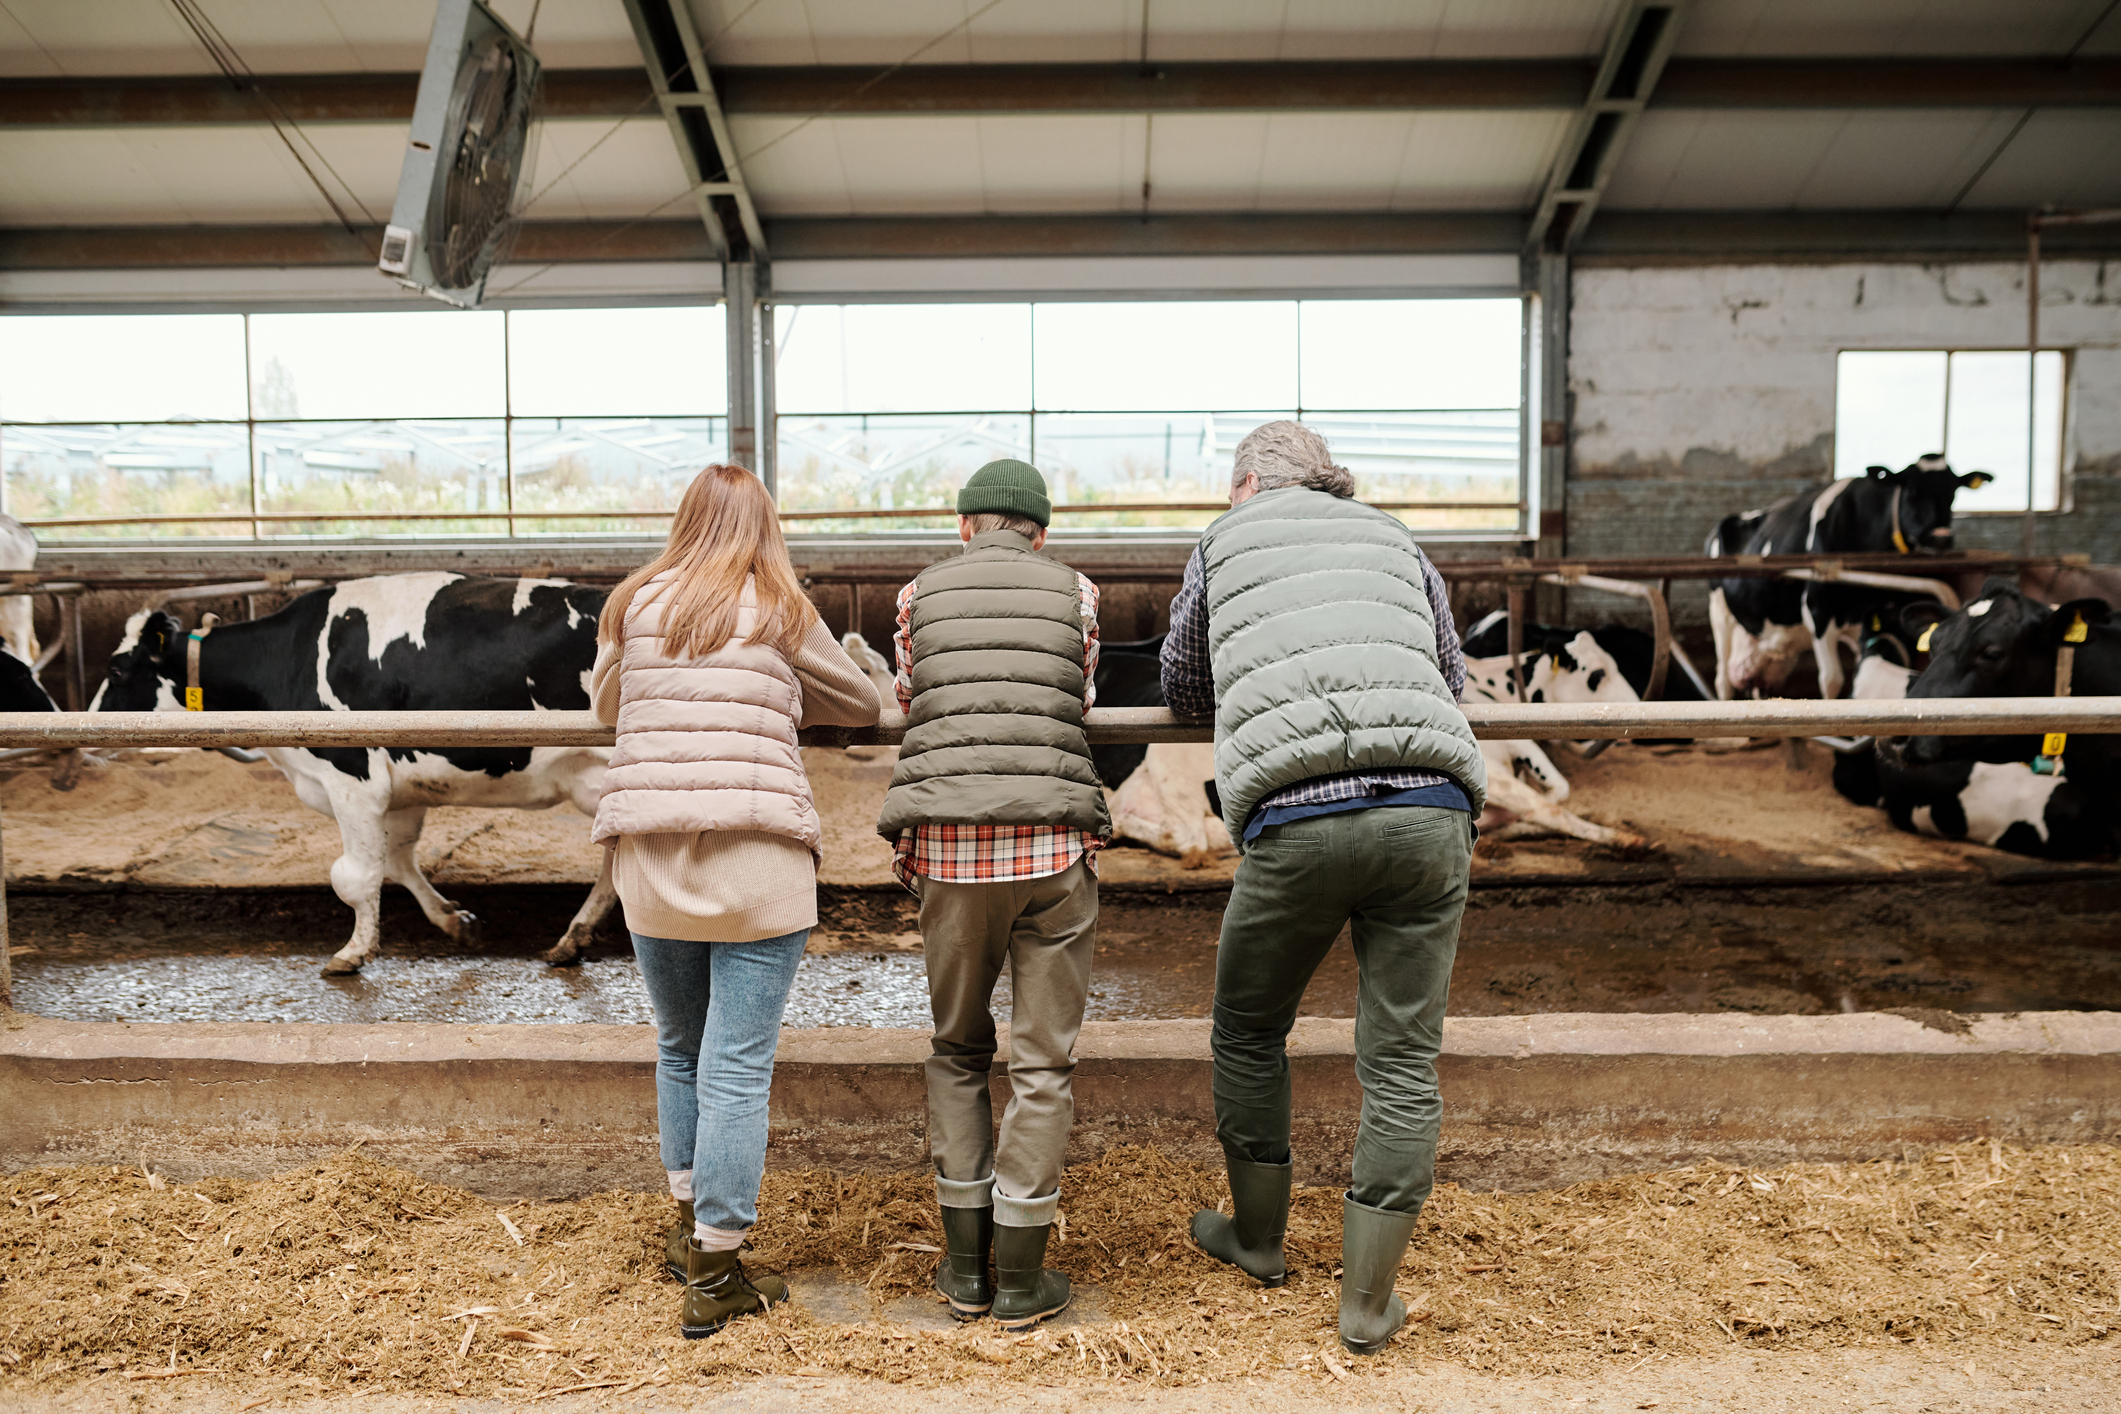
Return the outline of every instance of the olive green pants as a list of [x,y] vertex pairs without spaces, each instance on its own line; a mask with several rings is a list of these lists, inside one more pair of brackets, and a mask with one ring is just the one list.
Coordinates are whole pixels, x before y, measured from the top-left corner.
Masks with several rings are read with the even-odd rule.
[[[1051,1221],[1072,1121],[1073,1050],[1086,1011],[1097,915],[1097,880],[1083,860],[1058,874],[1012,882],[954,883],[921,878],[919,915],[935,1031],[926,1068],[931,1152],[940,1176],[959,1184],[995,1177],[997,1218],[1022,1227]],[[999,1041],[990,1001],[1004,966],[1010,971],[1012,989],[1008,1073],[1011,1094],[996,1142],[989,1083]]]
[[1227,1155],[1259,1164],[1290,1161],[1291,1089],[1286,1043],[1309,981],[1345,923],[1350,923],[1359,979],[1355,1036],[1357,1073],[1364,1094],[1352,1166],[1352,1195],[1358,1203],[1388,1211],[1418,1213],[1432,1190],[1441,1107],[1435,1066],[1469,873],[1474,833],[1471,815],[1442,807],[1376,807],[1269,826],[1247,847],[1221,927],[1211,1036],[1217,1133]]

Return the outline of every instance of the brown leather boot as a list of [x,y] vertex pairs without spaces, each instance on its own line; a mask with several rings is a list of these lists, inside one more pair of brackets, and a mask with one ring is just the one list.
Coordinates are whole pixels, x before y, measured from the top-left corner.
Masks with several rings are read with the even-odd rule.
[[684,1248],[695,1231],[695,1208],[692,1202],[677,1202],[677,1221],[665,1235],[666,1269],[682,1284],[687,1278]]
[[690,1238],[684,1243],[687,1271],[681,1314],[681,1333],[687,1340],[712,1336],[738,1316],[760,1312],[788,1299],[788,1287],[780,1277],[763,1273],[754,1278],[745,1272],[736,1250],[707,1252]]

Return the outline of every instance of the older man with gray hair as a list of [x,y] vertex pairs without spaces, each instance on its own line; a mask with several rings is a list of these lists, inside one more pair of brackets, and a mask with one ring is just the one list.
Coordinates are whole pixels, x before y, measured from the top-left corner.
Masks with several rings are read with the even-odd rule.
[[1344,1209],[1340,1336],[1355,1354],[1377,1354],[1406,1320],[1393,1280],[1433,1181],[1440,1111],[1435,1065],[1485,779],[1479,748],[1458,705],[1466,670],[1442,579],[1402,522],[1353,498],[1353,476],[1332,463],[1323,437],[1294,421],[1260,426],[1237,446],[1229,511],[1204,530],[1173,605],[1161,666],[1166,704],[1179,715],[1214,715],[1220,813],[1244,854],[1221,928],[1212,1022],[1213,1094],[1234,1211],[1196,1213],[1192,1237],[1204,1250],[1270,1286],[1281,1286],[1292,1174],[1290,1085],[1286,1042],[1309,980],[1347,923],[1359,971],[1355,1061],[1364,1096]]

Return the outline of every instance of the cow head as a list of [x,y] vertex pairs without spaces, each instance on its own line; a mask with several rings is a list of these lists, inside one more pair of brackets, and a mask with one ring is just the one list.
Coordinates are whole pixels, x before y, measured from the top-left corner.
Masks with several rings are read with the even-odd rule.
[[138,612],[127,621],[125,634],[112,658],[105,677],[91,700],[90,711],[182,710],[180,691],[184,678],[185,629],[173,616],[156,608]]
[[1562,703],[1601,702],[1633,703],[1641,700],[1623,674],[1617,660],[1601,645],[1589,630],[1570,636],[1550,635],[1537,662],[1529,663],[1528,696],[1530,701]]
[[[1900,537],[1894,548],[1945,553],[1952,548],[1952,503],[1958,488],[1979,489],[1992,479],[1988,473],[1977,471],[1962,475],[1954,473],[1940,453],[1929,453],[1897,472],[1876,464],[1866,469],[1869,479],[1882,483],[1894,493],[1892,503],[1897,509],[1897,527]],[[1893,539],[1890,526],[1885,538]]]
[[[2022,593],[2007,581],[1991,580],[1976,600],[1950,614],[1933,601],[1908,605],[1902,612],[1903,629],[1914,637],[1926,635],[1930,664],[1908,682],[1906,695],[1910,700],[1997,697],[2048,697],[2054,694],[2057,655],[2063,636],[2080,615],[2088,626],[2109,623],[2114,610],[2102,599],[2079,599],[2052,609]],[[1895,765],[1922,766],[1948,760],[1974,760],[2003,763],[2029,760],[2040,751],[2040,737],[2033,735],[1893,738],[1881,742],[1881,753]]]

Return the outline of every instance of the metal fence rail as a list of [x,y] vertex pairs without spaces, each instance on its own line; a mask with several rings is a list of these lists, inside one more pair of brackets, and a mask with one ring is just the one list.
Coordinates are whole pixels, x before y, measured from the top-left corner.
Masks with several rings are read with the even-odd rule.
[[[1548,704],[1464,703],[1463,710],[1477,738],[1555,740],[1746,736],[1805,737],[1820,735],[1967,735],[2034,732],[2121,733],[2121,696],[1876,701],[1834,700]],[[373,712],[229,712],[0,713],[0,748],[227,747],[551,747],[612,745],[615,733],[586,712],[442,711]],[[1209,723],[1179,719],[1164,708],[1097,708],[1087,714],[1093,744],[1206,742],[1213,737]],[[905,734],[904,716],[888,711],[877,727],[864,729],[814,728],[802,734],[807,745],[896,744]]]
[[[1767,701],[1606,704],[1464,704],[1475,735],[1484,739],[1605,739],[1738,736],[1807,737],[1830,733],[1856,735],[1958,735],[2042,732],[2121,733],[2121,696],[1910,701]],[[416,711],[412,712],[290,712],[0,713],[0,749],[304,747],[609,747],[615,733],[586,712]],[[1164,708],[1100,708],[1088,712],[1089,738],[1095,744],[1206,742],[1213,736],[1208,723],[1180,720]],[[802,733],[805,745],[894,744],[905,734],[905,717],[888,711],[877,728],[812,730]],[[12,1007],[3,864],[0,865],[0,1012]]]

